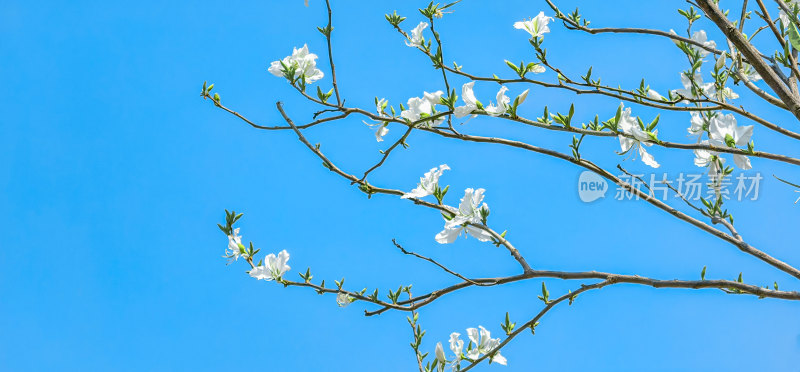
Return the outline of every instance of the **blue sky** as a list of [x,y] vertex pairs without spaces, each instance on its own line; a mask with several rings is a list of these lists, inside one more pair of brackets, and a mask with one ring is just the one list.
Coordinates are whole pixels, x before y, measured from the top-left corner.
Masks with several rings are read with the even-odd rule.
[[[407,371],[415,368],[405,314],[390,313],[365,319],[361,303],[338,309],[333,297],[249,279],[242,262],[227,267],[222,255],[227,241],[216,227],[226,208],[246,213],[240,224],[244,237],[266,252],[290,251],[291,277],[311,266],[314,276],[329,283],[344,276],[349,287],[387,290],[408,283],[420,294],[455,282],[429,264],[402,255],[390,244],[393,237],[409,249],[431,256],[472,277],[515,275],[519,268],[504,250],[468,238],[443,247],[432,240],[443,224],[438,214],[394,197],[376,196],[370,199],[320,166],[320,162],[288,132],[259,132],[206,103],[198,96],[203,80],[215,83],[224,103],[262,124],[282,124],[273,103],[281,99],[296,122],[308,122],[315,108],[302,100],[284,81],[267,73],[268,64],[307,42],[312,51],[324,56],[324,39],[315,29],[326,21],[321,0],[268,2],[231,1],[160,2],[6,1],[0,7],[1,78],[0,232],[6,239],[0,254],[0,369],[12,371],[69,370],[364,370]],[[399,151],[370,178],[372,184],[410,190],[423,172],[441,163],[451,166],[441,181],[452,186],[447,202],[457,204],[461,188],[484,187],[492,210],[490,224],[507,235],[536,269],[596,270],[665,278],[696,279],[705,264],[708,278],[734,278],[742,271],[747,282],[763,285],[777,281],[786,289],[798,289],[791,278],[651,206],[607,197],[590,204],[581,203],[575,190],[580,169],[562,161],[495,145],[463,144],[416,132],[409,140],[410,150]],[[509,366],[484,366],[479,370],[797,371],[800,358],[800,304],[704,291],[670,290],[620,285],[581,295],[573,306],[556,309],[543,318],[535,336],[524,335],[503,350]],[[408,17],[405,30],[419,22],[421,2],[334,2],[334,48],[341,91],[349,105],[371,108],[374,96],[387,97],[392,105],[443,87],[428,59],[405,45],[382,17],[393,10]],[[678,88],[685,58],[669,41],[640,35],[582,35],[554,25],[546,38],[549,59],[576,76],[591,66],[609,84],[635,88],[643,76],[658,91]],[[545,2],[509,1],[498,4],[466,0],[436,25],[446,43],[445,58],[476,74],[510,76],[503,60],[533,60],[525,33],[510,26],[547,8]],[[437,301],[422,311],[420,321],[428,333],[422,347],[429,352],[452,332],[483,325],[498,335],[506,310],[520,324],[540,310],[539,280],[494,288],[471,288]],[[800,264],[800,253],[789,237],[796,231],[795,192],[771,178],[772,173],[790,178],[797,173],[787,165],[752,158],[753,167],[766,177],[759,201],[730,204],[740,231],[752,244],[789,263]],[[306,135],[342,167],[357,174],[376,161],[387,142],[377,143],[359,117],[308,130]],[[593,25],[686,29],[672,3],[624,1],[612,8],[601,2],[580,5]],[[611,117],[619,101],[533,88],[520,114],[537,118],[544,105],[563,112],[574,102],[579,120]],[[519,139],[569,152],[570,135],[520,127],[508,122],[476,119],[463,126],[464,131]],[[616,138],[587,139],[582,152],[610,170],[623,161]],[[659,137],[687,142],[688,113],[662,114]],[[653,150],[666,172],[697,172],[690,153]],[[792,144],[757,125],[754,136],[757,149],[792,153]],[[791,129],[794,119],[744,95],[738,102]],[[579,283],[548,280],[553,296],[577,287]],[[486,102],[496,93],[496,84],[477,84],[475,93]],[[627,159],[623,166],[640,174],[650,171],[642,162]],[[657,112],[636,106],[633,114],[651,119]],[[700,22],[713,39],[722,40],[709,24]],[[396,139],[403,130],[394,127],[387,138]],[[510,86],[510,94],[517,95],[526,87]],[[577,1],[563,1],[563,9],[573,9]],[[330,88],[328,76],[317,84]]]

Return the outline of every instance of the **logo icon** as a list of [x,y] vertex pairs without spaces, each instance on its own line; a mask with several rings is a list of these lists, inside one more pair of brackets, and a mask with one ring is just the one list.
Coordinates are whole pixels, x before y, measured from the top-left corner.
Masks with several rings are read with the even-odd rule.
[[600,198],[604,197],[608,189],[608,184],[605,179],[593,172],[589,171],[585,171],[580,174],[578,184],[578,191],[581,201],[587,203],[592,202]]

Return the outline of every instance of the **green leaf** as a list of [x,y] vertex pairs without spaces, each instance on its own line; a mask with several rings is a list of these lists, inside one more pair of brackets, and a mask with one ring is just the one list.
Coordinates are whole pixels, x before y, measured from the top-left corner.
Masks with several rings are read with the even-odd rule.
[[537,296],[546,304],[550,303],[549,302],[549,292],[547,289],[545,282],[543,280],[542,285],[542,296]]
[[789,40],[791,44],[796,50],[800,50],[800,32],[797,27],[793,22],[790,22],[788,36]]
[[618,108],[615,114],[614,121],[615,124],[619,124],[620,118],[621,120],[622,108],[623,108],[622,103]]
[[654,120],[649,124],[646,130],[652,132],[655,128],[657,125],[660,119],[660,114],[658,114]]
[[571,104],[568,114],[567,121],[571,123],[571,120],[574,114],[574,104]]
[[507,60],[505,60],[505,63],[513,70],[518,74],[519,74],[520,70],[515,64]]
[[705,277],[707,266],[704,266],[701,272],[701,280],[706,280],[704,279]]

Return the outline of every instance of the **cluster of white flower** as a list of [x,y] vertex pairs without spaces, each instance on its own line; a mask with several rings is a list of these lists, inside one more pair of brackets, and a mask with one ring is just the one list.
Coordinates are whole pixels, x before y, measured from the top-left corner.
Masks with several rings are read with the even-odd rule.
[[285,77],[290,70],[294,69],[293,78],[295,79],[303,77],[305,82],[309,84],[321,79],[324,77],[323,72],[316,67],[316,63],[317,55],[309,52],[307,44],[300,48],[293,48],[292,55],[288,56],[281,60],[272,62],[268,70],[272,74],[279,77]]
[[[257,280],[276,281],[280,280],[286,272],[288,272],[291,268],[287,263],[290,257],[289,253],[284,249],[276,255],[271,253],[264,258],[263,264],[255,267],[249,271],[249,275]],[[228,235],[229,242],[224,257],[234,260],[241,256],[246,258],[249,257],[245,248],[241,242],[241,237],[239,234],[240,229],[237,228],[232,231],[232,235]],[[336,301],[339,307],[346,307],[356,299],[344,292],[337,292]]]
[[[454,114],[457,118],[461,118],[471,115],[475,117],[474,111],[481,109],[485,111],[488,115],[496,117],[506,114],[509,109],[510,98],[506,94],[508,88],[504,86],[501,87],[496,96],[496,103],[491,103],[485,107],[476,97],[473,90],[475,82],[471,81],[462,85],[462,98],[464,105],[454,107]],[[401,117],[413,122],[436,114],[435,105],[441,104],[442,91],[438,91],[433,93],[424,92],[424,98],[416,97],[410,98],[407,102],[408,106],[405,110],[401,112]],[[516,99],[514,103],[518,105],[525,101],[529,90],[525,90]],[[436,125],[442,122],[445,118],[441,117],[424,123],[427,126]]]
[[[509,108],[510,98],[505,95],[508,90],[506,86],[501,87],[496,97],[496,102],[485,107],[476,98],[473,91],[474,82],[468,82],[462,86],[462,98],[465,104],[454,108],[454,115],[458,118],[462,118],[471,114],[475,117],[474,110],[483,109],[489,116],[499,116],[505,114]],[[410,98],[407,102],[407,107],[402,111],[400,116],[412,122],[418,121],[436,114],[435,106],[441,104],[442,91],[437,91],[432,93],[424,92],[424,96]],[[545,16],[542,11],[535,17],[526,21],[521,21],[514,24],[514,28],[526,30],[533,37],[540,37],[549,31],[548,23],[554,18]],[[425,42],[423,31],[430,25],[425,22],[421,22],[410,31],[406,45],[415,48],[423,47]],[[375,129],[376,140],[380,143],[389,131],[387,122],[369,123],[364,120],[365,124]],[[383,110],[386,106],[385,98],[376,102],[378,114],[383,115]],[[438,118],[422,124],[428,127],[437,125],[442,122],[444,118]],[[528,90],[525,90],[517,99],[516,104],[522,103],[527,96]],[[536,65],[531,72],[536,73],[541,73],[545,71],[544,66]]]
[[454,242],[459,235],[470,235],[482,242],[490,241],[492,236],[489,232],[479,227],[479,225],[484,225],[485,218],[489,213],[489,207],[486,203],[482,203],[485,190],[481,188],[475,190],[471,188],[467,188],[463,197],[457,210],[450,208],[455,214],[452,218],[445,222],[444,229],[435,236],[435,240],[441,244],[449,244]]
[[[261,280],[279,280],[286,272],[290,270],[290,266],[287,263],[289,259],[289,253],[285,250],[283,250],[276,255],[271,253],[265,257],[263,264],[254,267],[248,274],[252,277]],[[250,260],[250,255],[257,253],[257,250],[251,253],[242,243],[242,237],[240,234],[240,227],[227,231],[231,232],[227,236],[228,240],[228,244],[223,257],[227,258],[231,261],[236,261],[240,257]],[[231,219],[227,228],[231,227]]]
[[[442,91],[437,91],[432,93],[424,92],[423,97],[414,97],[407,100],[407,108],[401,112],[401,117],[413,122],[421,120],[436,114],[435,105],[440,104],[443,93]],[[441,117],[430,121],[426,121],[421,125],[425,126],[430,126],[437,125],[445,119]]]
[[[693,99],[710,98],[715,98],[719,100],[734,99],[740,97],[728,87],[718,90],[714,82],[708,83],[703,82],[702,76],[699,67],[690,78],[686,73],[681,73],[681,81],[684,88],[673,90],[672,94],[678,94],[685,98]],[[712,40],[708,40],[707,33],[703,30],[699,30],[692,34],[691,40],[712,49],[716,49],[716,42]],[[699,47],[698,45],[689,45],[693,50],[697,51],[702,59],[710,53],[707,49]],[[721,56],[715,60],[716,67],[720,69],[724,66],[727,54],[723,52]],[[755,81],[761,78],[757,74],[753,75],[754,71],[743,71],[751,81]],[[677,35],[674,30],[670,30],[670,34]],[[676,44],[680,44],[680,41],[675,41]],[[682,102],[687,104],[687,101]]]
[[[475,82],[473,81],[464,84],[462,87],[462,99],[465,105],[454,107],[454,115],[458,118],[462,118],[471,114],[473,118],[478,115],[472,113],[476,110],[482,109],[488,114],[493,117],[500,116],[506,113],[509,108],[510,98],[505,95],[509,88],[502,86],[496,96],[496,102],[484,107],[480,101],[476,97],[473,90]],[[515,100],[516,104],[520,104],[524,102],[528,94],[529,90],[525,90]]]
[[[753,130],[753,126],[738,126],[735,117],[731,114],[721,114],[717,113],[710,121],[708,128],[709,140],[704,140],[699,143],[721,147],[728,147],[747,146],[752,136]],[[694,151],[695,155],[694,163],[700,167],[709,167],[709,175],[715,175],[720,172],[725,159],[720,158],[718,152],[708,150],[698,149]],[[743,155],[735,154],[733,156],[735,165],[744,170],[748,170],[752,168],[749,158]]]
[[[466,354],[466,358],[473,360],[490,353],[499,346],[501,341],[499,338],[493,339],[489,331],[479,325],[479,329],[473,328],[467,328],[467,334],[470,340],[474,345]],[[447,365],[450,365],[453,370],[458,370],[461,360],[464,359],[464,341],[460,339],[460,333],[454,332],[450,334],[450,349],[454,354],[454,358],[450,360],[447,359],[441,342],[438,342],[435,348],[435,356],[439,372],[444,370]],[[495,351],[489,358],[491,362],[503,365],[507,365],[507,359],[501,355],[499,351]]]
[[[748,146],[753,132],[753,126],[738,126],[733,115],[714,112],[706,115],[694,110],[691,115],[689,134],[697,137],[697,142],[701,145],[736,148],[740,146]],[[684,88],[674,90],[670,93],[689,99],[715,99],[723,101],[740,97],[728,87],[718,88],[716,82],[704,83],[701,72],[698,67],[690,77],[686,72],[681,73],[681,82]],[[708,167],[710,176],[715,176],[722,172],[725,159],[721,158],[716,150],[697,149],[693,151],[695,156],[694,164],[700,167]],[[749,65],[741,62],[737,68],[744,78],[754,83],[762,79],[760,75]],[[705,31],[701,30],[693,33],[691,40],[710,48],[716,48],[716,43],[708,38]],[[752,169],[749,157],[737,154],[733,156],[735,165],[744,170]],[[725,66],[728,55],[724,52],[715,60],[715,70],[722,70]],[[692,48],[698,52],[702,58],[710,52],[694,44]],[[654,91],[647,96],[655,100],[663,98]],[[785,15],[781,12],[782,21],[788,21]],[[707,134],[709,139],[703,139],[703,134]],[[791,6],[799,0],[792,0]],[[689,103],[686,99],[682,103]],[[671,33],[676,34],[672,29]]]
[[[453,214],[445,222],[444,230],[435,236],[435,240],[442,244],[448,244],[454,242],[460,234],[470,235],[483,242],[492,240],[491,234],[476,225],[484,225],[485,219],[489,213],[489,207],[483,200],[485,190],[481,188],[476,190],[471,188],[467,188],[458,208],[444,206]],[[404,199],[413,198],[417,199],[436,194],[440,189],[438,182],[443,172],[450,169],[445,163],[437,167],[433,168],[421,177],[417,187],[401,196]]]

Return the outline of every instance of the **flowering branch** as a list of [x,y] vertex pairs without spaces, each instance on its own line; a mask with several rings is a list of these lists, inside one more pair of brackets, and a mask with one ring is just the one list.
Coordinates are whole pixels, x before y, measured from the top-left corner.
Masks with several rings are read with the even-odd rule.
[[[739,97],[725,84],[732,77],[735,85],[740,81],[756,96],[779,108],[789,110],[800,120],[800,95],[798,89],[797,51],[800,47],[800,35],[797,5],[776,0],[781,9],[778,20],[772,19],[763,0],[756,0],[765,24],[746,37],[744,23],[750,16],[747,0],[743,2],[739,19],[731,22],[714,0],[698,0],[695,5],[725,34],[728,50],[724,51],[702,30],[692,33],[692,24],[703,16],[692,8],[678,11],[688,20],[687,35],[641,28],[591,28],[578,12],[563,14],[551,0],[545,0],[565,28],[593,34],[606,33],[650,34],[671,39],[685,54],[690,67],[680,74],[683,89],[670,90],[665,97],[642,82],[638,89],[628,90],[603,83],[588,70],[585,76],[571,77],[548,59],[543,39],[553,18],[541,13],[533,18],[514,23],[514,28],[530,33],[529,43],[536,51],[536,62],[506,63],[519,77],[515,78],[485,77],[464,72],[455,62],[452,67],[444,63],[442,39],[433,22],[459,1],[444,5],[432,3],[419,10],[425,19],[408,33],[399,26],[407,18],[387,13],[386,20],[405,38],[405,44],[424,53],[441,72],[445,91],[427,92],[400,105],[399,113],[384,99],[375,98],[375,111],[347,106],[339,91],[331,45],[332,15],[330,0],[326,0],[328,24],[317,29],[326,37],[333,89],[326,92],[317,86],[316,97],[306,89],[325,76],[316,66],[317,56],[304,47],[294,49],[291,55],[272,63],[267,71],[286,80],[302,97],[321,107],[308,124],[296,125],[278,101],[275,106],[287,125],[262,126],[221,104],[219,93],[212,93],[213,85],[204,84],[200,96],[258,130],[292,130],[300,141],[322,161],[324,167],[348,181],[370,197],[376,194],[391,195],[440,212],[444,220],[444,229],[433,238],[440,244],[451,244],[464,235],[506,249],[522,270],[521,274],[477,279],[456,271],[433,258],[406,249],[393,239],[392,244],[404,254],[433,264],[461,282],[414,297],[409,284],[389,291],[388,301],[380,299],[378,288],[372,294],[344,289],[344,279],[335,281],[335,288],[312,282],[310,268],[300,275],[303,281],[287,280],[289,253],[284,250],[254,262],[260,250],[243,245],[239,229],[233,226],[243,215],[226,211],[226,224],[218,226],[229,239],[225,257],[232,262],[242,257],[250,266],[249,276],[291,287],[309,288],[320,294],[336,294],[336,303],[342,307],[359,300],[377,307],[364,313],[369,317],[391,310],[408,312],[417,367],[422,372],[443,371],[447,365],[464,372],[487,360],[504,366],[508,360],[499,351],[527,328],[533,332],[540,319],[558,304],[568,300],[570,306],[580,293],[622,283],[660,288],[715,289],[724,292],[800,302],[800,292],[745,284],[741,272],[736,280],[706,280],[704,266],[699,280],[657,279],[642,276],[589,271],[570,272],[534,269],[505,235],[488,227],[489,207],[484,201],[485,189],[466,188],[457,208],[444,203],[450,186],[441,187],[438,180],[449,167],[445,163],[426,172],[411,192],[370,185],[368,175],[384,166],[396,148],[407,148],[406,140],[414,130],[458,141],[502,145],[563,160],[616,184],[622,190],[736,247],[742,251],[800,280],[800,270],[748,244],[737,230],[717,188],[713,200],[702,199],[705,208],[692,203],[679,190],[664,181],[698,217],[690,215],[656,198],[650,185],[645,192],[634,186],[637,180],[647,186],[643,179],[617,164],[617,168],[632,179],[629,183],[597,164],[580,151],[585,137],[617,137],[623,155],[634,150],[645,164],[655,168],[661,166],[645,148],[693,150],[695,166],[707,168],[709,176],[720,176],[712,185],[716,187],[734,168],[724,166],[721,154],[731,154],[736,167],[749,170],[751,156],[800,166],[800,158],[753,149],[753,125],[738,125],[734,114],[792,139],[800,139],[800,135],[728,101]],[[420,351],[425,331],[420,327],[418,310],[445,295],[470,287],[490,287],[540,278],[600,282],[586,283],[552,301],[544,281],[540,298],[546,306],[518,329],[507,313],[502,327],[506,334],[505,339],[493,338],[485,327],[467,328],[468,342],[466,348],[457,331],[450,335],[450,349],[455,357],[448,356],[438,342],[432,361],[426,362],[429,353]],[[529,85],[570,91],[578,95],[593,94],[660,110],[689,112],[692,117],[689,133],[698,139],[693,144],[660,140],[658,133],[659,116],[649,123],[631,114],[631,108],[620,103],[611,119],[576,123],[573,104],[567,113],[545,111],[543,116],[534,120],[519,115],[518,108],[526,99],[529,89],[514,98],[506,96],[510,85]],[[343,171],[302,133],[310,127],[347,118],[354,114],[375,122],[366,124],[375,129],[375,139],[381,142],[391,126],[406,127],[404,132],[361,177]],[[497,117],[533,128],[574,133],[570,154],[516,140],[492,136],[481,136],[455,131],[452,118]],[[783,49],[770,57],[753,47],[752,37],[768,27]],[[483,104],[472,91],[476,82],[493,82],[501,85],[494,102]],[[713,58],[712,82],[704,82],[700,69],[709,53]],[[462,86],[460,107],[456,90],[450,86],[453,77],[471,80]],[[556,83],[527,77],[549,70],[556,74]],[[763,79],[774,95],[756,86],[756,82]],[[429,26],[432,39],[426,40],[425,32]],[[788,79],[779,64],[790,71]],[[423,199],[432,196],[435,202]]]
[[[540,319],[549,311],[557,305],[565,300],[569,299],[570,306],[571,305],[575,297],[581,293],[595,289],[599,289],[603,287],[614,283],[614,280],[606,280],[599,283],[588,285],[581,285],[581,287],[572,292],[565,294],[554,300],[547,303],[545,307],[530,320],[524,324],[515,331],[508,335],[508,337],[492,350],[497,352],[525,330],[529,328],[532,332]],[[475,360],[461,371],[465,372],[473,368],[487,358],[491,354],[487,354]]]

